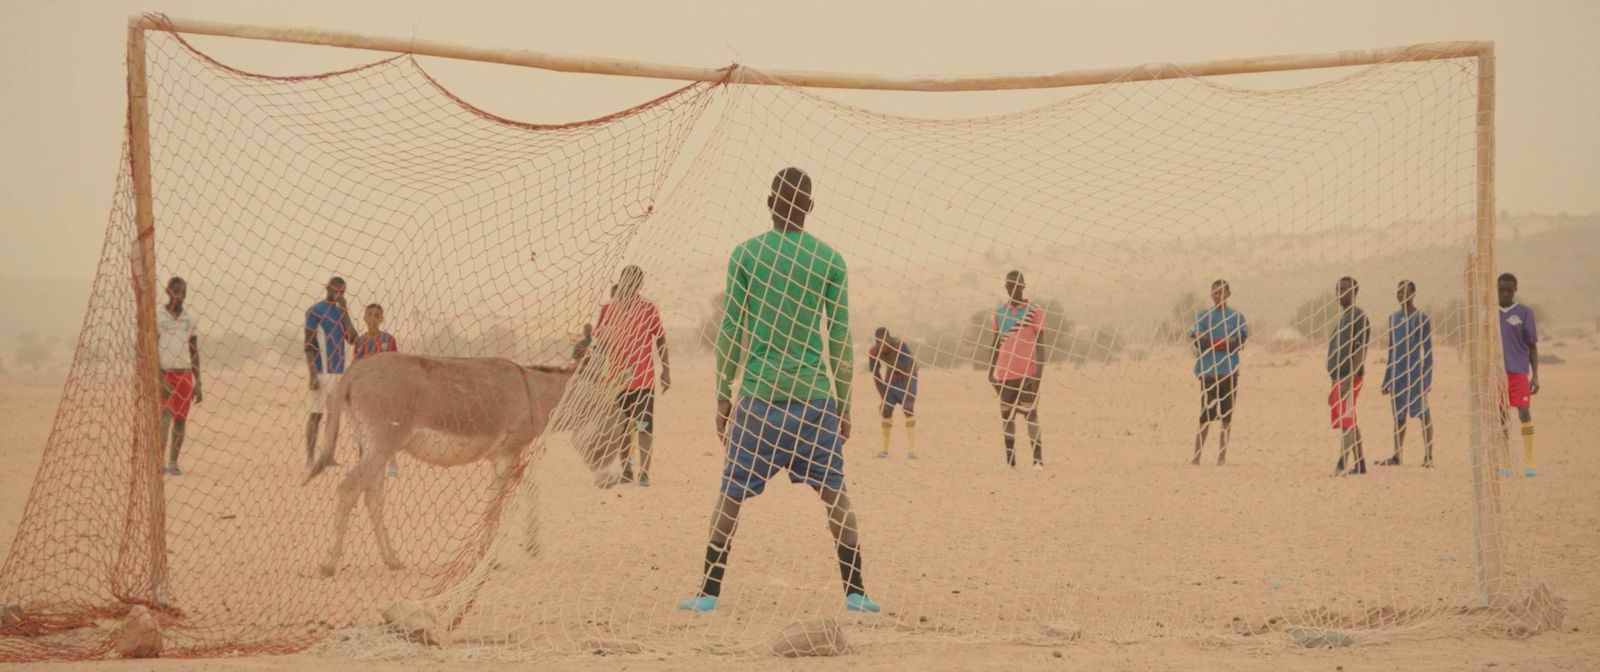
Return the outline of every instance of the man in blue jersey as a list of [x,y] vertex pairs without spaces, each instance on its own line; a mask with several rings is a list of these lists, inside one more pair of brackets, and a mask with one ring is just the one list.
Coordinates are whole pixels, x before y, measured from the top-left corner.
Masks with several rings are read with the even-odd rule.
[[1202,387],[1202,406],[1191,465],[1199,465],[1211,421],[1220,421],[1218,466],[1225,465],[1237,388],[1239,361],[1238,352],[1249,336],[1245,316],[1225,304],[1232,294],[1227,281],[1218,278],[1211,286],[1212,307],[1199,311],[1189,337],[1198,353],[1193,370]]
[[325,285],[326,297],[312,305],[305,313],[305,332],[304,350],[309,374],[308,417],[306,428],[306,447],[308,468],[314,459],[317,434],[328,399],[336,391],[339,380],[345,370],[345,345],[355,343],[357,333],[349,314],[345,298],[346,284],[343,278],[335,276]]
[[1389,339],[1387,359],[1381,393],[1390,397],[1395,424],[1394,435],[1395,453],[1389,458],[1376,463],[1381,466],[1397,466],[1402,464],[1402,450],[1408,418],[1419,418],[1422,429],[1425,454],[1422,464],[1424,468],[1432,468],[1433,429],[1427,395],[1431,388],[1433,369],[1433,348],[1430,318],[1414,306],[1415,284],[1408,280],[1401,280],[1397,289],[1397,299],[1401,308],[1389,317]]

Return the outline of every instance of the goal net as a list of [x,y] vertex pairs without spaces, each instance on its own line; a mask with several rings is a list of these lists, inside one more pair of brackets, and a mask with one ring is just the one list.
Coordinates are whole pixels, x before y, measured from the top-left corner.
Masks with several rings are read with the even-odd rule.
[[[786,625],[833,618],[853,645],[903,641],[1131,642],[1171,637],[1216,643],[1372,642],[1451,631],[1534,632],[1549,622],[1548,597],[1515,561],[1497,467],[1514,468],[1502,429],[1499,330],[1474,293],[1478,226],[1478,75],[1475,58],[1409,59],[1319,73],[1314,83],[1184,77],[1063,89],[1053,102],[997,116],[937,119],[946,99],[923,93],[930,117],[889,116],[743,68],[596,120],[547,126],[500,118],[454,96],[410,56],[311,77],[265,77],[217,62],[172,32],[148,32],[148,105],[160,367],[185,369],[193,332],[200,362],[175,473],[150,477],[170,456],[141,430],[158,401],[146,392],[130,252],[139,244],[131,157],[126,149],[88,313],[57,418],[0,583],[0,660],[95,657],[110,651],[116,620],[137,604],[154,608],[170,656],[284,653],[317,644],[358,655],[419,655],[380,624],[380,610],[399,604],[449,638],[441,656],[734,655],[761,651]],[[461,360],[402,360],[424,372],[420,389],[373,372],[402,358],[355,355],[370,339],[368,304],[377,304],[400,353],[577,368],[547,432],[509,465],[492,458],[514,431],[495,414],[548,415],[538,375],[497,398],[475,392],[490,376],[439,383]],[[399,390],[406,413],[349,399],[329,472],[305,484],[308,422],[343,390],[357,396]],[[802,232],[773,232],[775,211],[800,210],[794,188],[769,205],[775,173],[802,168],[814,200]],[[1424,470],[1424,419],[1409,418],[1402,467],[1375,466],[1393,452],[1393,399],[1408,411],[1429,407],[1433,468]],[[1350,432],[1341,417],[1359,426],[1367,474],[1329,479]],[[342,557],[322,576],[342,487],[355,503]],[[712,612],[678,608],[705,588],[708,563],[722,588]],[[390,569],[375,537],[374,492],[400,568]],[[441,421],[424,410],[468,396],[484,406]],[[1354,278],[1365,331],[1335,293],[1342,276]],[[187,379],[162,372],[168,413],[179,413]],[[174,275],[187,282],[182,319],[171,316],[165,289]],[[1420,319],[1396,313],[1399,282],[1413,281]],[[332,276],[343,278],[348,325],[324,301]],[[380,446],[403,423],[406,451],[387,469]],[[865,593],[882,611],[846,611],[846,591]],[[1201,418],[1211,419],[1200,466],[1189,466]],[[720,397],[734,410],[727,441],[714,422]],[[1468,447],[1476,430],[1489,467],[1474,464]],[[757,491],[741,501],[736,534],[725,498]],[[1220,432],[1228,432],[1227,467],[1215,467]],[[1226,311],[1212,304],[1215,280],[1226,280]],[[849,441],[834,420],[850,409]]]

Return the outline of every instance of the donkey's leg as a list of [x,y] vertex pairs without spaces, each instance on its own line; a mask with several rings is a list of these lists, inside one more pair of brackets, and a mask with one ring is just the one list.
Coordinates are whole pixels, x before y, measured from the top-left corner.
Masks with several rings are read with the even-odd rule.
[[[380,476],[372,479],[370,485],[364,493],[364,499],[370,518],[371,525],[374,531],[379,550],[387,567],[392,570],[404,569],[404,564],[393,550],[390,538],[384,520],[383,512],[387,479]],[[387,462],[381,458],[379,461]]]
[[357,501],[357,497],[371,488],[373,481],[381,481],[381,471],[387,456],[402,439],[391,428],[373,428],[372,434],[373,448],[365,453],[344,477],[337,488],[337,495],[334,524],[334,539],[327,556],[319,568],[324,577],[333,576],[337,571],[342,554],[350,515]]
[[350,514],[357,500],[358,488],[358,471],[354,470],[344,476],[336,490],[336,505],[334,515],[334,533],[332,543],[324,560],[320,566],[320,572],[323,577],[331,577],[336,573],[342,555]]

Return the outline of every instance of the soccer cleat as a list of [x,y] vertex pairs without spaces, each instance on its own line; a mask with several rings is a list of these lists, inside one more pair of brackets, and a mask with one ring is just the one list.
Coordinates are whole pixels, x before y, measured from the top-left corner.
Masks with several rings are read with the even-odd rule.
[[183,475],[183,472],[176,463],[170,463],[164,468],[164,472],[169,475],[175,475],[173,476]]
[[861,593],[849,593],[846,598],[845,603],[845,609],[849,611],[878,613],[882,607],[875,601]]
[[887,458],[889,454],[887,451],[878,451],[873,457],[877,459]]
[[1031,468],[1035,471],[1044,471],[1044,465],[1038,462],[1034,462]]
[[647,474],[641,474],[638,479],[637,485],[641,487],[647,487],[651,486],[651,481]]
[[399,473],[398,467],[396,463],[390,462],[387,468],[387,473],[389,477],[398,477]]
[[708,612],[714,610],[717,605],[718,597],[701,594],[686,599],[678,603],[678,609],[699,612]]
[[1397,455],[1386,459],[1375,462],[1376,466],[1400,466],[1402,463],[1400,457]]
[[919,459],[917,453],[913,452],[907,452],[907,458],[912,460]]
[[1503,468],[1498,470],[1498,474],[1500,477],[1507,478],[1511,477],[1513,474],[1512,470]]
[[1535,469],[1530,467],[1530,468],[1525,469],[1524,473],[1524,477],[1535,477],[1536,473]]

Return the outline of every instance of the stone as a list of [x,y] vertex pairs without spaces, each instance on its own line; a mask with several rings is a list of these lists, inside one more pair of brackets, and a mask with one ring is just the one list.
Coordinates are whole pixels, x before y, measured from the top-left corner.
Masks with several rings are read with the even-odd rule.
[[793,658],[804,657],[835,656],[845,653],[847,649],[840,627],[833,618],[815,618],[793,623],[781,630],[771,642],[770,647],[774,655]]
[[450,642],[450,635],[420,603],[409,601],[400,601],[383,610],[381,615],[386,627],[410,641],[428,646],[448,646]]
[[127,614],[115,633],[113,650],[119,658],[152,658],[159,657],[163,647],[159,624],[153,614],[144,605],[136,605]]

